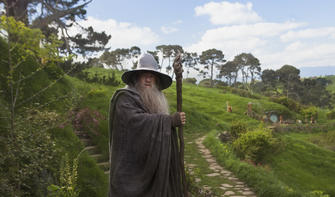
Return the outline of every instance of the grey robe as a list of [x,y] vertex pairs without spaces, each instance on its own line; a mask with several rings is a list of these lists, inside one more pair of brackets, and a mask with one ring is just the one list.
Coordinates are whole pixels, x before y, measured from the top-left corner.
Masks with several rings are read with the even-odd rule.
[[139,95],[134,89],[119,89],[113,96],[111,100],[109,114],[110,150],[110,187],[109,196],[117,197],[126,196],[132,197],[136,196],[151,197],[178,197],[182,196],[181,178],[179,164],[179,155],[177,137],[175,130],[172,126],[172,120],[170,115],[160,114],[150,114],[147,109],[143,104]]

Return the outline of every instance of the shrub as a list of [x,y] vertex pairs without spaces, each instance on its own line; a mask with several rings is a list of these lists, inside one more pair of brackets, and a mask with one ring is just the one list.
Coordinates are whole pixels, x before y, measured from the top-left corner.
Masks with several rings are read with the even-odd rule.
[[244,97],[256,99],[258,99],[262,98],[258,95],[251,93],[250,91],[237,88],[232,88],[231,91],[233,94],[236,94],[242,97]]
[[240,121],[236,121],[231,124],[230,131],[229,131],[232,137],[236,139],[243,134],[247,132],[247,125],[243,122]]
[[335,110],[333,110],[327,113],[327,119],[330,120],[334,120],[335,118]]
[[306,123],[309,119],[310,121],[313,116],[313,120],[316,120],[318,116],[318,110],[315,106],[311,106],[309,107],[302,110],[301,109],[301,113],[305,119],[305,121]]
[[196,84],[197,81],[196,78],[187,78],[182,81],[185,83]]
[[25,116],[17,116],[16,125],[15,129],[10,132],[0,134],[0,152],[6,154],[1,154],[0,161],[0,192],[1,196],[13,196],[13,194],[20,196],[45,196],[46,188],[52,181],[55,167],[55,163],[57,151],[55,149],[55,144],[51,139],[51,135],[47,130],[55,125],[59,118],[57,113],[46,111],[41,111],[34,109],[29,109],[25,111]]
[[258,130],[254,131],[250,131],[243,134],[237,139],[233,142],[233,146],[234,150],[238,156],[242,159],[245,159],[250,160],[256,163],[257,164],[263,161],[263,160],[268,153],[272,150],[273,150],[276,144],[276,140],[272,137],[272,135],[271,131],[263,130]]
[[284,96],[280,97],[273,97],[269,99],[273,102],[278,103],[285,106],[289,109],[295,112],[300,113],[300,112],[302,109],[302,108],[301,104],[292,99],[288,98]]

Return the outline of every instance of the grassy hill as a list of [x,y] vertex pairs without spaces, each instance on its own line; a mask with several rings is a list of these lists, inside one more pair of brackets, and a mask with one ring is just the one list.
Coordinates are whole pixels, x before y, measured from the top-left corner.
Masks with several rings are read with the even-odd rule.
[[[281,133],[274,133],[274,137],[281,143],[279,150],[267,156],[261,165],[256,165],[246,160],[241,159],[236,156],[230,144],[223,144],[217,137],[221,132],[230,130],[232,124],[238,120],[246,124],[249,131],[270,126],[261,122],[259,118],[267,112],[283,115],[285,119],[295,120],[300,119],[301,115],[280,104],[272,102],[266,97],[242,93],[238,91],[229,91],[225,88],[208,88],[186,83],[183,83],[183,110],[187,115],[187,123],[184,128],[185,134],[185,159],[187,163],[192,163],[197,166],[193,175],[189,175],[192,179],[201,178],[200,182],[192,182],[193,186],[201,188],[205,185],[216,188],[222,183],[222,179],[205,176],[209,172],[208,165],[200,155],[199,151],[194,142],[199,137],[206,136],[205,145],[209,148],[220,164],[230,170],[256,192],[257,196],[319,196],[309,193],[313,191],[319,191],[335,196],[334,186],[335,182],[334,173],[335,165],[334,158],[335,128],[307,130],[299,130]],[[46,105],[46,110],[53,110],[60,114],[64,120],[73,120],[83,111],[99,115],[98,125],[94,125],[88,115],[81,118],[90,124],[86,124],[86,131],[92,138],[92,142],[96,145],[104,160],[108,160],[108,137],[107,122],[109,101],[115,91],[125,85],[120,80],[121,72],[99,68],[91,68],[84,71],[88,74],[79,77],[82,79],[67,76],[52,89],[45,92],[44,96],[37,97],[35,101],[42,104],[51,101],[50,105]],[[108,176],[104,174],[103,170],[97,166],[97,162],[85,152],[80,156],[78,172],[78,186],[80,190],[80,196],[106,196],[108,188]],[[75,126],[73,122],[68,121],[65,125],[58,126],[50,131],[51,136],[56,145],[59,154],[55,159],[54,174],[59,173],[59,165],[62,160],[62,155],[68,154],[72,161],[84,147],[74,132]],[[176,89],[174,82],[171,87],[164,91],[168,99],[171,113],[176,112]],[[44,80],[40,84],[37,77],[32,82],[34,91],[49,83],[48,73],[40,73],[40,78]],[[258,119],[252,118],[246,115],[248,103],[252,103],[253,109]],[[318,122],[327,122],[321,109]],[[214,188],[214,195],[223,195],[223,191]],[[227,101],[232,107],[232,114],[226,111]],[[104,85],[109,76],[113,78],[110,85]],[[0,104],[7,103],[0,98]],[[73,113],[67,114],[70,109]]]
[[[221,162],[221,164],[232,170],[240,178],[253,187],[259,196],[266,196],[278,192],[283,196],[303,196],[308,193],[314,191],[322,191],[334,197],[335,193],[333,187],[335,180],[333,174],[335,153],[315,144],[309,140],[296,138],[293,134],[276,134],[276,138],[280,139],[283,144],[282,149],[276,154],[269,156],[265,165],[257,167],[233,156],[232,163]],[[233,121],[239,120],[246,123],[250,130],[265,126],[259,121],[244,114],[247,110],[247,104],[251,102],[255,111],[261,114],[267,111],[274,111],[278,114],[286,114],[287,118],[294,119],[300,116],[296,113],[279,104],[271,102],[267,98],[263,97],[259,99],[244,97],[229,93],[223,89],[199,87],[195,85],[185,83],[183,86],[183,109],[187,115],[187,125],[185,125],[185,139],[187,143],[185,151],[185,158],[187,163],[195,162],[199,167],[199,176],[203,177],[207,167],[200,160],[196,161],[198,150],[192,143],[198,137],[209,134],[211,132],[216,134],[209,135],[211,143],[206,145],[214,152],[221,147],[213,145],[222,143],[215,137],[219,132],[229,129]],[[83,86],[87,89],[85,98],[81,104],[81,107],[90,107],[99,111],[103,114],[107,116],[108,105],[109,99],[117,88],[122,87],[124,84],[114,87],[95,84],[83,84],[73,78],[73,82]],[[171,87],[164,91],[169,101],[171,112],[175,112],[176,101],[175,82]],[[106,138],[108,135],[106,126],[101,126],[101,138],[96,140],[106,145],[101,145],[102,152],[105,148],[106,157],[108,148]],[[95,68],[87,70],[93,77],[97,72],[100,77],[104,75],[111,75],[114,71]],[[202,179],[204,180],[196,184],[199,188],[203,185],[217,185],[220,180],[216,180]],[[233,107],[233,113],[226,112],[226,104],[227,100]],[[218,158],[223,157],[221,161],[230,160],[223,155],[217,154]],[[121,73],[116,73],[116,78],[119,79]],[[267,184],[263,182],[267,180],[273,184]],[[247,172],[243,172],[246,165],[247,167]],[[329,133],[335,133],[333,128]],[[216,191],[218,195],[221,195],[220,191]],[[244,166],[240,168],[235,166]],[[254,177],[249,174],[255,174]],[[300,133],[304,132],[296,130]],[[250,173],[254,171],[258,173]]]

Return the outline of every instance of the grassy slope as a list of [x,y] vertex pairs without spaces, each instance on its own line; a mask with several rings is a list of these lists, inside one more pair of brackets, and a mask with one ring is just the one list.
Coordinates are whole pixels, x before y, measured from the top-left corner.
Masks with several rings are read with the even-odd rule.
[[[183,109],[187,114],[187,119],[188,123],[185,127],[185,142],[186,140],[185,157],[186,161],[190,163],[195,162],[199,166],[198,173],[204,180],[198,184],[217,185],[221,180],[208,179],[202,175],[206,174],[207,165],[199,155],[193,141],[198,137],[207,133],[212,129],[221,130],[227,130],[233,120],[241,120],[247,123],[251,127],[255,128],[261,123],[244,115],[248,102],[254,103],[253,107],[260,111],[265,111],[273,109],[277,109],[280,111],[284,111],[294,117],[295,114],[282,105],[270,102],[265,99],[254,99],[246,98],[230,94],[225,94],[221,89],[209,89],[190,84],[183,84]],[[317,189],[325,191],[329,191],[330,185],[335,183],[335,180],[331,178],[328,172],[332,172],[335,166],[329,165],[324,165],[322,170],[318,170],[314,166],[313,160],[317,159],[316,155],[325,155],[323,158],[326,163],[331,163],[333,156],[331,152],[324,153],[324,149],[314,146],[307,142],[301,141],[296,142],[293,138],[284,137],[285,142],[288,144],[282,153],[273,158],[272,162],[274,175],[273,175],[293,189],[309,191]],[[116,89],[123,86],[122,84],[118,87],[111,87],[95,84],[84,84],[81,82],[75,82],[79,85],[83,85],[87,95],[81,105],[83,107],[87,106],[98,110],[105,115],[107,115],[108,105],[109,100]],[[171,112],[175,111],[176,102],[175,83],[170,88],[164,91],[168,98],[170,104]],[[312,185],[300,177],[308,178],[313,177],[314,183],[319,181],[324,184],[322,188],[316,184]],[[100,75],[108,75],[108,71],[96,68],[89,70]],[[233,106],[233,113],[226,113],[226,100]],[[108,136],[105,126],[102,126],[101,132],[104,137]],[[105,144],[100,147],[108,151],[106,141],[102,138],[101,142]],[[298,150],[293,144],[302,144],[305,148]],[[290,173],[281,173],[290,166]],[[279,165],[280,161],[286,161],[287,165]],[[116,73],[116,76],[119,80],[121,73]],[[298,152],[301,157],[294,157]],[[291,178],[292,174],[297,178]],[[311,176],[308,174],[315,174]]]
[[334,186],[335,182],[335,152],[322,148],[303,139],[305,135],[301,134],[293,134],[295,133],[283,136],[284,140],[286,143],[285,150],[269,158],[271,167],[273,171],[278,178],[289,185],[291,187],[297,190],[306,191],[318,190],[327,192],[333,196],[335,195],[335,190]]

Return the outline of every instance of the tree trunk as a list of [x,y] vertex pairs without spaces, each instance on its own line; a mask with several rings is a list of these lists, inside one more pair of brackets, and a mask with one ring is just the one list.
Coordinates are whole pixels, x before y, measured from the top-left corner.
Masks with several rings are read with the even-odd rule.
[[213,81],[213,69],[214,61],[212,61],[211,68],[211,77],[210,79],[211,85],[212,88],[214,84]]

